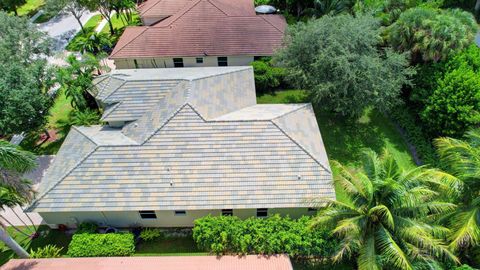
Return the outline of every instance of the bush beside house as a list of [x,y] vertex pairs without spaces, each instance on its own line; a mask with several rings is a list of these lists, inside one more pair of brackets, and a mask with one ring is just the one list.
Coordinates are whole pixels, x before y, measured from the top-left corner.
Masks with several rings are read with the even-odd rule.
[[83,233],[74,235],[68,249],[67,255],[73,257],[100,257],[104,256],[108,257],[117,256],[129,256],[133,255],[135,251],[134,238],[133,234],[129,233],[120,233],[98,234]]

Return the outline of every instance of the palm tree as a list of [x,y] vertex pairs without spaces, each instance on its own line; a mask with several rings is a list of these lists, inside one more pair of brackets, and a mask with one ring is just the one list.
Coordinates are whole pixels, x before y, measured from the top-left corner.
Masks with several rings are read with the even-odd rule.
[[[0,140],[0,186],[5,187],[11,190],[10,195],[15,194],[11,198],[15,197],[14,201],[30,201],[33,195],[31,185],[22,178],[22,175],[32,169],[36,166],[35,156],[27,151],[24,151],[13,145],[5,141]],[[0,240],[2,241],[10,248],[21,258],[28,258],[29,256],[27,252],[9,236],[7,231],[3,223],[0,223]]]
[[476,129],[466,133],[464,140],[449,138],[440,138],[435,140],[435,144],[442,162],[450,172],[462,180],[464,184],[461,194],[462,195],[458,202],[459,207],[454,213],[446,218],[452,230],[450,247],[454,250],[466,251],[480,243],[480,129]]
[[409,170],[402,169],[396,159],[386,152],[380,157],[371,150],[366,150],[364,154],[362,171],[353,173],[339,163],[334,162],[334,168],[338,169],[338,174],[334,181],[336,186],[344,190],[347,198],[341,201],[334,200],[327,203],[312,220],[312,227],[323,226],[333,228],[332,232],[341,240],[339,249],[333,257],[335,262],[354,256],[359,269],[417,269],[421,266],[435,264],[436,259],[458,262],[456,258],[450,251],[442,239],[448,231],[445,227],[434,225],[434,221],[442,214],[452,212],[456,205],[439,200],[439,195],[444,192],[453,194],[458,187],[458,180],[452,176],[437,170],[420,167]]

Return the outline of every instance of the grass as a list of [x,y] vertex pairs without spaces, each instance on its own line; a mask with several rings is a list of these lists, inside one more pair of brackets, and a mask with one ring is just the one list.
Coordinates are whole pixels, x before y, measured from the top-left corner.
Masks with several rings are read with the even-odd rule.
[[[13,238],[28,252],[33,249],[34,250],[40,247],[43,247],[50,244],[54,244],[58,247],[63,247],[63,250],[61,251],[62,255],[66,254],[68,245],[71,239],[71,236],[57,230],[52,230],[47,226],[43,225],[38,228],[39,237],[34,239],[30,239],[30,238],[18,232],[12,227],[8,227],[7,230],[10,236]],[[0,265],[2,265],[12,258],[16,257],[13,251],[12,251],[1,242],[0,243]],[[23,231],[30,233],[34,231],[33,227],[18,227]]]
[[18,16],[26,16],[30,17],[36,14],[45,3],[45,0],[27,0],[25,4],[17,9]]
[[200,250],[196,248],[196,244],[191,236],[189,237],[181,237],[169,238],[157,241],[146,242],[142,242],[137,245],[135,255],[133,256],[191,256],[208,255],[208,253]]
[[[84,28],[87,33],[92,33],[96,28],[102,20],[102,16],[99,14],[93,16],[84,24]],[[66,48],[66,49],[70,51],[74,51],[78,38],[83,36],[85,34],[81,31],[80,30],[75,36],[69,43]]]
[[68,116],[73,109],[71,105],[70,99],[66,97],[62,90],[56,98],[53,106],[50,110],[50,115],[48,119],[48,128],[57,129],[61,128],[60,123],[67,121],[68,121]]
[[[315,111],[322,137],[328,156],[330,160],[335,160],[353,169],[357,169],[361,165],[360,160],[363,148],[371,148],[379,154],[385,149],[397,158],[402,166],[409,167],[414,165],[413,160],[409,151],[407,145],[391,121],[381,113],[370,109],[365,111],[360,119],[353,120],[338,116],[330,112],[321,111],[317,108]],[[287,90],[277,92],[274,94],[267,94],[257,97],[257,103],[297,103],[308,102],[308,96],[306,92],[301,90]],[[337,199],[342,200],[344,196],[341,190],[337,188]],[[334,176],[336,173],[335,168],[333,168]]]
[[[123,28],[127,26],[126,19],[126,15],[124,14],[119,15],[121,16],[117,16],[117,14],[114,14],[111,20],[113,28],[117,31],[119,31],[123,32],[122,29]],[[106,23],[101,32],[106,33],[110,33],[109,23]],[[133,21],[136,22],[140,20],[139,16],[137,13],[133,13]],[[121,33],[116,33],[117,35],[121,35]]]

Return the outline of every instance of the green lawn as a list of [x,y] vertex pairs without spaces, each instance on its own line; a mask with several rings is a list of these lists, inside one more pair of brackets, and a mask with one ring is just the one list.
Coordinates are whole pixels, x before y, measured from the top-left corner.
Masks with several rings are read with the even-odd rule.
[[[123,13],[121,16],[117,16],[117,14],[114,14],[112,17],[112,23],[113,27],[115,30],[119,30],[126,26],[127,26],[126,19],[126,17]],[[107,22],[101,32],[106,33],[111,33],[109,32],[110,30],[109,25]],[[139,20],[139,15],[136,13],[134,13],[133,16],[133,20],[135,21]],[[121,35],[121,33],[116,33],[117,35]]]
[[64,91],[61,91],[56,98],[53,106],[50,110],[50,115],[48,119],[48,128],[50,128],[57,129],[61,127],[61,123],[66,121],[68,120],[68,116],[69,114],[73,109],[71,105],[70,99],[67,98],[63,92]]
[[[29,252],[31,249],[35,250],[40,247],[43,247],[49,244],[53,244],[59,247],[63,247],[62,254],[66,254],[68,245],[71,239],[71,236],[57,230],[52,230],[47,226],[43,225],[38,228],[39,237],[32,240],[28,237],[18,232],[14,229],[12,227],[8,227],[7,231],[23,248]],[[1,242],[0,243],[0,265],[2,265],[12,258],[16,256],[12,251]],[[26,232],[30,234],[34,231],[33,227],[20,227],[21,230]]]
[[208,253],[202,251],[197,249],[194,241],[192,237],[177,237],[173,238],[169,238],[158,241],[146,242],[141,242],[136,248],[135,256],[175,256],[208,255]]
[[[406,167],[414,166],[413,160],[409,152],[405,142],[393,124],[383,114],[373,110],[366,110],[363,116],[357,120],[349,120],[329,112],[322,111],[316,108],[316,116],[328,156],[330,160],[335,160],[354,169],[359,167],[362,150],[366,148],[370,148],[380,153],[385,149],[397,157],[401,164]],[[256,98],[258,103],[297,103],[308,102],[308,97],[305,91],[299,90],[287,90],[271,94],[262,95]],[[337,197],[340,201],[344,197],[340,189],[337,189]],[[334,175],[337,174],[333,168]]]
[[45,3],[45,0],[27,0],[25,4],[17,9],[17,11],[19,16],[28,16],[30,17],[36,14]]

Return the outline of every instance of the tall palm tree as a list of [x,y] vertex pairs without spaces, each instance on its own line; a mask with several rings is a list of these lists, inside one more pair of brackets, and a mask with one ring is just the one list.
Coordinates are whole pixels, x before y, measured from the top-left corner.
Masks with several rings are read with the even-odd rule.
[[[0,186],[10,189],[15,196],[12,196],[17,202],[22,201],[27,201],[31,200],[33,192],[29,183],[22,178],[22,175],[32,169],[36,166],[35,156],[27,151],[24,151],[13,145],[5,141],[0,140]],[[0,223],[0,240],[2,241],[10,248],[21,258],[28,258],[29,256],[25,250],[9,236],[6,228],[3,223]]]
[[450,237],[452,250],[464,251],[480,243],[480,129],[476,129],[466,133],[464,140],[449,138],[440,138],[435,140],[435,144],[442,162],[450,172],[462,180],[464,184],[458,204],[459,206],[456,212],[446,218],[453,232]]
[[334,162],[334,166],[339,172],[334,181],[336,186],[341,188],[345,191],[346,199],[341,201],[337,200],[331,201],[324,207],[312,221],[312,227],[319,226],[324,226],[332,228],[332,232],[341,239],[340,247],[333,259],[339,261],[345,258],[354,257],[358,265],[358,269],[417,269],[421,266],[434,264],[436,259],[457,262],[456,258],[441,239],[447,234],[447,229],[433,223],[438,216],[455,210],[455,205],[438,199],[443,192],[454,194],[459,182],[452,176],[437,170],[420,167],[409,170],[403,170],[393,156],[386,152],[380,157],[371,150],[366,150],[364,154],[362,171],[353,173],[339,163]]

